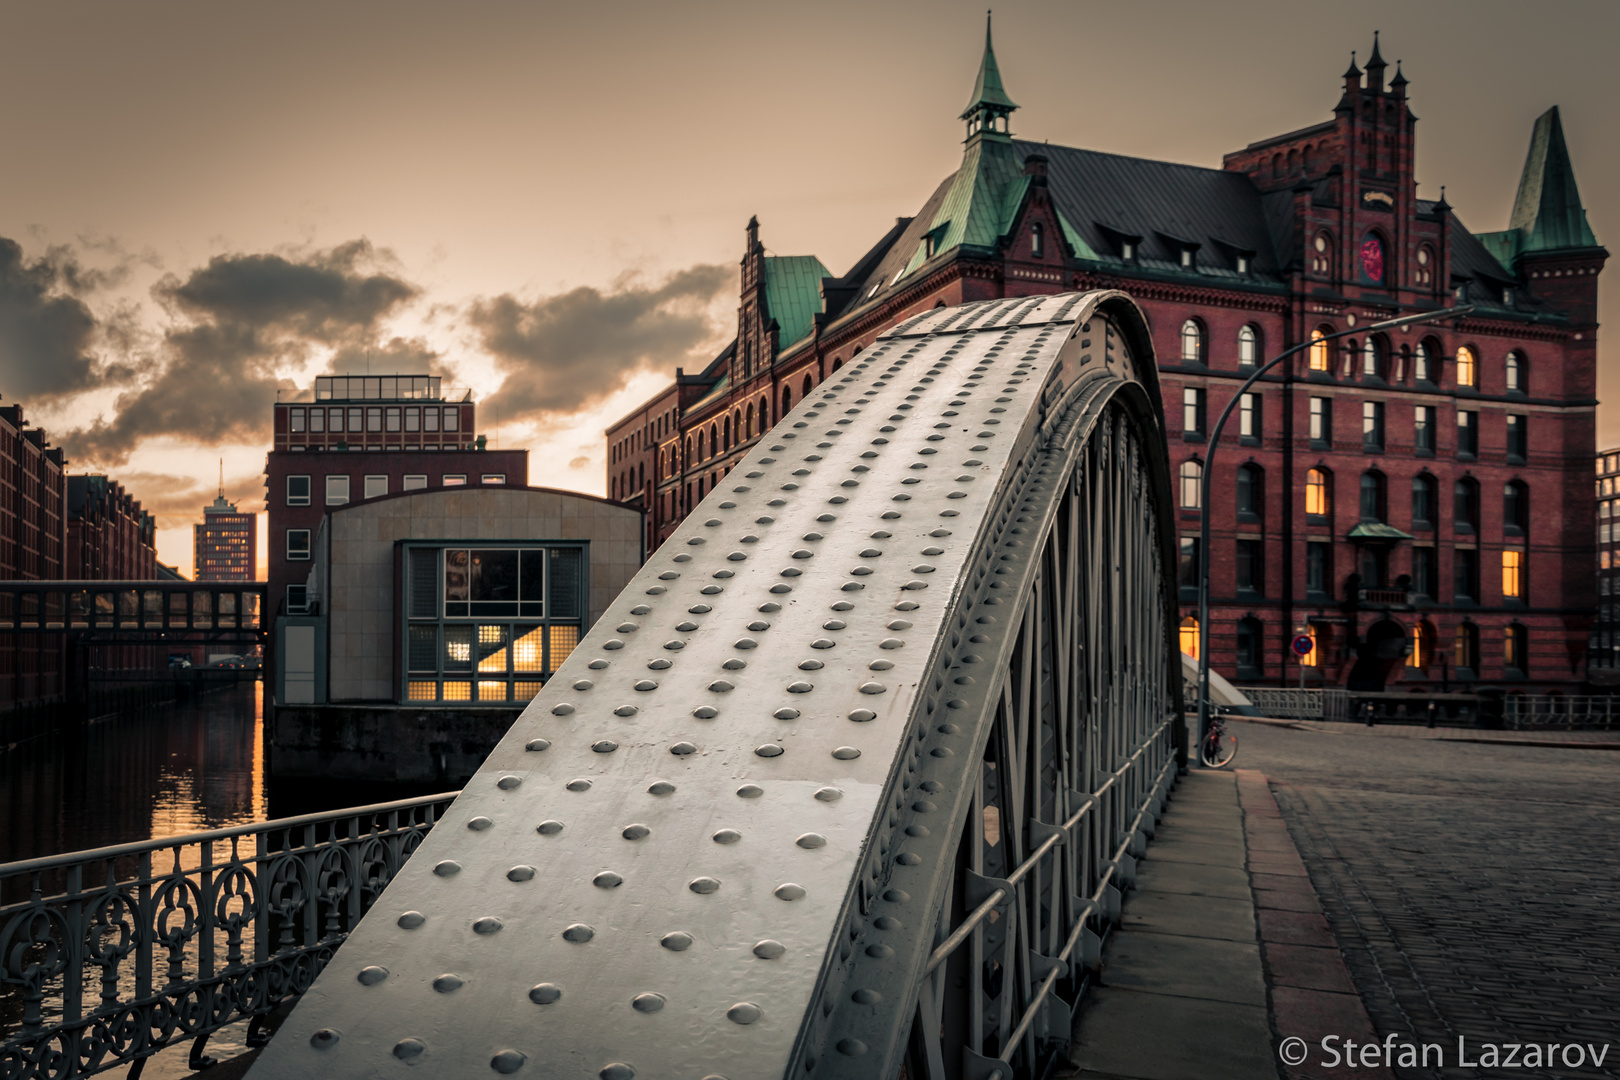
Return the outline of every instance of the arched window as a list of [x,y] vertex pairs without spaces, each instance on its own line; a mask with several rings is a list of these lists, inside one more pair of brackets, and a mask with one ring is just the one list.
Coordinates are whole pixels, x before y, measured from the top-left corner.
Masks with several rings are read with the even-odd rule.
[[1312,241],[1311,266],[1312,273],[1319,276],[1330,276],[1332,268],[1333,256],[1333,245],[1331,235],[1325,232],[1319,232]]
[[755,409],[754,404],[750,402],[747,407],[745,416],[746,426],[746,438],[752,438],[754,433]]
[[642,462],[638,467],[638,475],[639,477],[637,485],[638,489],[644,489],[646,485],[645,462]]
[[1415,279],[1417,284],[1424,285],[1432,284],[1434,271],[1434,257],[1433,250],[1427,245],[1423,245],[1418,248],[1415,257]]
[[1362,348],[1362,377],[1381,379],[1387,378],[1387,344],[1381,336],[1369,336]]
[[1478,627],[1471,622],[1465,621],[1458,626],[1455,637],[1453,661],[1454,667],[1471,671],[1478,668],[1479,658],[1479,644]]
[[1413,376],[1416,381],[1431,383],[1437,381],[1438,373],[1436,366],[1436,359],[1439,355],[1439,345],[1430,337],[1419,342],[1414,351]]
[[1259,520],[1263,514],[1264,492],[1264,474],[1259,465],[1247,463],[1238,468],[1236,489],[1237,501],[1237,511],[1241,518]]
[[1316,517],[1327,517],[1331,514],[1332,480],[1330,472],[1324,468],[1312,468],[1307,471],[1306,494],[1306,511],[1308,515]]
[[1477,387],[1477,367],[1476,354],[1470,346],[1460,346],[1457,351],[1456,360],[1456,382],[1459,387]]
[[1276,153],[1272,159],[1272,173],[1274,177],[1282,177],[1284,169],[1284,156],[1280,153]]
[[710,457],[714,456],[722,453],[721,432],[719,422],[711,422],[709,429]]
[[1263,678],[1263,625],[1259,619],[1252,616],[1248,616],[1239,620],[1237,628],[1237,658],[1238,674],[1240,678]]
[[1044,232],[1042,223],[1036,222],[1031,225],[1031,239],[1030,248],[1032,257],[1039,258],[1044,256]]
[[1412,627],[1411,648],[1407,658],[1407,667],[1416,670],[1426,670],[1431,662],[1434,648],[1435,632],[1432,625],[1422,620]]
[[702,460],[707,457],[706,440],[706,435],[704,431],[700,430],[697,436],[697,451],[696,460]]
[[1468,476],[1456,481],[1454,488],[1454,524],[1457,531],[1470,532],[1477,532],[1479,525],[1479,490],[1477,482]]
[[1199,658],[1199,646],[1200,640],[1198,619],[1194,616],[1188,614],[1180,622],[1179,633],[1180,651],[1195,660]]
[[782,390],[781,409],[780,415],[785,416],[791,409],[792,389],[788,386],[784,386]]
[[1238,357],[1240,366],[1249,367],[1255,366],[1258,362],[1259,342],[1257,331],[1253,326],[1247,325],[1240,329],[1238,336]]
[[809,396],[813,389],[814,384],[812,375],[808,373],[804,376],[801,393],[801,399]]
[[1502,594],[1505,601],[1515,601],[1522,602],[1527,599],[1527,559],[1525,550],[1507,549],[1502,552]]
[[1181,358],[1184,363],[1204,363],[1204,337],[1202,329],[1197,320],[1187,319],[1180,328]]
[[1330,348],[1324,339],[1327,333],[1331,332],[1329,328],[1319,327],[1311,332],[1312,343],[1308,351],[1309,363],[1309,369],[1313,371],[1329,372],[1331,368]]
[[1504,633],[1504,666],[1509,673],[1522,676],[1528,673],[1527,629],[1522,625],[1516,622],[1506,627]]
[[835,358],[832,367],[832,371],[836,372],[840,370],[842,366],[842,360],[839,358]]
[[[1529,513],[1529,488],[1522,480],[1512,480],[1504,483],[1503,500],[1503,517],[1504,531],[1511,534],[1523,535],[1528,533]],[[1603,507],[1607,509],[1607,502]]]
[[1433,528],[1437,522],[1438,501],[1436,480],[1430,474],[1419,474],[1412,479],[1412,515],[1414,528]]
[[1517,351],[1508,353],[1505,364],[1505,383],[1507,391],[1523,393],[1527,391],[1526,378],[1527,372],[1523,354]]
[[1384,520],[1384,476],[1373,469],[1362,474],[1360,482],[1360,516],[1363,521],[1380,522]]
[[1187,460],[1180,467],[1180,505],[1183,510],[1199,510],[1201,506],[1201,484],[1203,472],[1202,465],[1198,460]]

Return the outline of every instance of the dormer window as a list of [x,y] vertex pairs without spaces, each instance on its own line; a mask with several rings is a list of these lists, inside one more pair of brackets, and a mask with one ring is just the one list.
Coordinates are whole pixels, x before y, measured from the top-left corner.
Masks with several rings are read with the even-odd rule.
[[1193,265],[1194,253],[1192,248],[1182,247],[1180,257],[1180,266],[1184,268],[1191,268]]
[[1036,222],[1031,225],[1031,242],[1030,249],[1032,257],[1039,258],[1044,257],[1044,229],[1042,223]]
[[1122,242],[1120,252],[1122,260],[1129,261],[1133,259],[1135,255],[1135,244],[1129,241]]
[[1504,306],[1513,306],[1514,300],[1514,289],[1510,286],[1506,286],[1502,288],[1501,301]]
[[1249,271],[1249,260],[1247,256],[1243,255],[1238,255],[1236,261],[1236,269],[1239,274],[1247,274]]

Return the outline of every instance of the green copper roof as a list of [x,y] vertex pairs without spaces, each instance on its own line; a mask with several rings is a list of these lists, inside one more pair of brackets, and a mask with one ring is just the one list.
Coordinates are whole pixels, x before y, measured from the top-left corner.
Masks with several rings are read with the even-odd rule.
[[1510,264],[1513,258],[1529,252],[1598,247],[1599,243],[1586,220],[1561,124],[1558,106],[1554,106],[1536,120],[1508,231],[1479,235],[1479,239],[1503,264]]
[[1408,540],[1413,539],[1412,535],[1386,524],[1378,523],[1359,523],[1350,530],[1348,538],[1354,540],[1370,540],[1389,541]]
[[961,119],[966,119],[984,106],[990,106],[1009,111],[1018,107],[1005,92],[994,53],[991,36],[990,18],[987,13],[986,42],[984,52],[970,103],[961,115]]
[[779,327],[779,347],[781,351],[809,335],[812,329],[814,315],[822,310],[820,284],[822,278],[834,276],[815,256],[768,256],[764,259],[767,314],[777,322]]
[[952,186],[935,218],[934,229],[941,229],[935,244],[935,252],[942,252],[961,245],[992,249],[1000,237],[1007,214],[1005,201],[1012,188],[1019,187],[1024,179],[1022,162],[1009,140],[979,137],[970,140]]

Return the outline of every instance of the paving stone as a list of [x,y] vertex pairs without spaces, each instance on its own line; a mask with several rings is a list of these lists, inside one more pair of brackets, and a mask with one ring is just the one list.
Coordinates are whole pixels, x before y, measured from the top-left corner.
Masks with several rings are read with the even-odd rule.
[[1125,930],[1142,932],[1217,938],[1230,941],[1255,942],[1255,916],[1252,901],[1171,893],[1142,892],[1135,895],[1124,909],[1121,925]]
[[1086,1078],[1098,1073],[1140,1080],[1253,1080],[1276,1076],[1275,1059],[1270,1051],[1270,1030],[1265,1007],[1179,998],[1121,988],[1097,997],[1081,1014],[1077,1039],[1069,1054]]
[[1166,892],[1221,897],[1238,900],[1249,899],[1252,894],[1247,873],[1239,866],[1224,866],[1196,863],[1156,861],[1150,857],[1138,864],[1136,888],[1144,892]]
[[1267,995],[1258,946],[1249,943],[1157,933],[1120,933],[1108,950],[1102,977],[1104,986],[1130,988],[1159,994],[1266,1007]]

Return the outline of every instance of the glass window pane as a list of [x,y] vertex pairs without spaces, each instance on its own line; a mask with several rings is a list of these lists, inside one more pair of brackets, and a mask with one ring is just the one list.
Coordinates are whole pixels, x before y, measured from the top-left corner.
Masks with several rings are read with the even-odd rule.
[[440,409],[432,407],[423,410],[424,422],[424,431],[431,432],[437,432],[439,428]]
[[434,618],[438,613],[438,597],[437,592],[439,551],[432,549],[419,549],[410,550],[409,577],[409,589],[410,593],[408,615],[412,618]]
[[479,625],[478,630],[478,671],[483,674],[496,673],[504,674],[508,669],[508,648],[510,628],[504,625]]
[[475,627],[468,625],[447,625],[443,627],[444,647],[444,671],[470,671],[472,667],[472,654],[475,631]]
[[407,656],[409,672],[437,672],[437,626],[410,626],[409,631]]
[[513,628],[514,638],[512,649],[512,671],[524,673],[541,673],[544,669],[544,656],[545,628],[531,624],[519,624]]
[[470,596],[473,615],[497,616],[518,614],[518,552],[513,549],[475,549],[471,551]]
[[443,701],[468,701],[472,699],[472,685],[469,681],[446,680],[443,685]]
[[407,684],[407,701],[432,701],[437,700],[437,681],[412,680]]
[[505,680],[498,681],[492,680],[479,680],[478,685],[478,701],[508,701],[508,684]]
[[543,686],[542,681],[518,681],[513,684],[513,701],[527,701],[533,698]]
[[579,627],[570,625],[554,625],[550,627],[547,669],[553,671],[560,667],[578,644],[580,633]]
[[445,565],[445,597],[447,605],[453,602],[464,604],[468,599],[468,551],[464,549],[446,549],[444,553]]
[[[582,590],[582,552],[577,548],[552,548],[550,552],[550,613],[553,618],[583,618]],[[554,660],[550,666],[553,671],[559,662]]]

